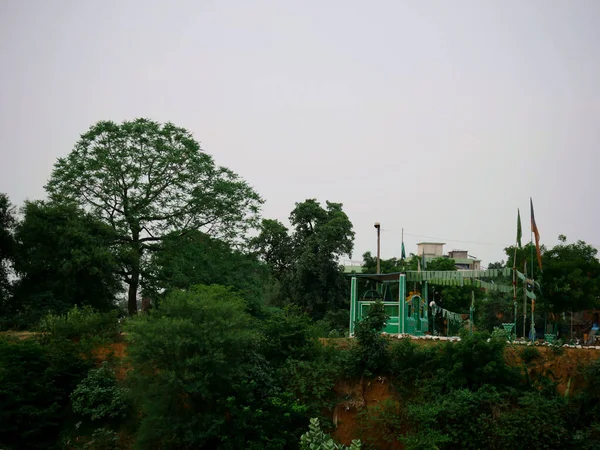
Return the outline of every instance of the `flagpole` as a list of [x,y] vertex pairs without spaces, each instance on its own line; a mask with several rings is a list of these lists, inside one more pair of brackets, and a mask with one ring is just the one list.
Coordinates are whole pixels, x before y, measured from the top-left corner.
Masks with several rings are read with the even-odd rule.
[[526,260],[525,258],[524,265],[524,270],[523,291],[524,296],[523,319],[523,339],[527,339],[526,329],[527,313],[527,294],[526,296],[527,288],[527,276],[526,271],[527,267]]
[[521,248],[521,243],[522,231],[520,215],[520,211],[518,208],[517,229],[516,241],[515,245],[513,263],[513,292],[514,314],[514,327],[515,339],[517,336],[517,317],[518,313],[517,294],[517,278],[516,274],[517,260],[517,248]]
[[[533,251],[533,211],[532,200],[530,197],[531,207],[531,212],[530,210],[531,218],[530,244],[531,250],[531,271],[532,289],[535,290],[534,288],[535,284],[534,277]],[[532,297],[531,314],[531,324],[530,328],[531,338],[532,342],[535,342],[535,328],[534,317],[535,301]]]

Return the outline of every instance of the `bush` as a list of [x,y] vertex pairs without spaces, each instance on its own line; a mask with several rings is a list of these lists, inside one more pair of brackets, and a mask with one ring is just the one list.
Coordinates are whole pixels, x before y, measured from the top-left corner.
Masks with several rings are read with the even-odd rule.
[[125,417],[128,409],[127,396],[127,392],[125,388],[118,387],[116,378],[114,373],[105,362],[100,368],[90,370],[86,378],[76,387],[71,396],[73,411],[94,421],[104,419],[112,419]]
[[103,338],[113,338],[119,333],[119,324],[118,320],[119,314],[119,310],[114,310],[104,313],[100,313],[88,305],[81,307],[75,306],[64,315],[49,314],[42,319],[39,326],[40,331],[47,333],[54,338],[63,338],[67,339],[96,337]]
[[481,333],[477,332],[470,333],[464,329],[461,333],[461,340],[457,342],[449,342],[445,344],[437,355],[435,362],[437,370],[432,386],[436,392],[448,392],[454,389],[460,389],[464,388],[476,390],[487,384],[493,385],[498,389],[510,389],[523,383],[519,370],[508,365],[504,358],[504,350],[507,342],[503,339],[493,336],[486,332]]
[[383,303],[379,300],[372,304],[367,314],[362,320],[357,322],[355,326],[355,335],[358,345],[352,348],[349,353],[349,358],[347,369],[349,375],[354,376],[369,376],[387,371],[388,367],[389,357],[388,352],[389,340],[380,333],[389,317],[385,312]]
[[532,346],[526,346],[521,350],[520,355],[520,356],[524,363],[528,364],[534,361],[535,360],[540,358],[540,352],[536,347]]
[[403,384],[407,383],[412,386],[420,380],[433,378],[436,367],[436,360],[439,359],[439,348],[433,347],[419,346],[409,339],[402,339],[391,344],[389,353],[390,363],[390,371]]
[[156,448],[287,448],[298,438],[294,431],[304,421],[301,406],[274,385],[273,370],[259,352],[260,338],[255,321],[246,311],[244,301],[229,290],[220,286],[198,286],[187,292],[177,291],[171,293],[149,314],[131,319],[126,325],[129,343],[128,352],[133,371],[129,374],[134,398],[142,413],[140,427],[137,434],[138,446]]
[[341,444],[336,443],[330,436],[322,432],[319,424],[319,420],[313,417],[310,421],[309,430],[301,436],[300,447],[301,450],[361,450],[361,444],[359,440],[354,440],[349,448]]
[[342,377],[342,371],[343,355],[339,349],[332,347],[320,347],[313,360],[302,360],[288,359],[279,372],[279,377],[283,386],[307,406],[310,413],[314,415],[322,413],[323,409],[329,409],[334,406],[335,394],[334,388],[336,381]]
[[262,342],[262,352],[265,356],[272,364],[279,365],[283,364],[287,358],[300,359],[312,359],[316,351],[317,342],[316,337],[317,332],[310,318],[299,310],[289,306],[283,309],[272,308],[266,318],[260,322],[260,327],[264,338]]
[[81,359],[75,345],[71,341],[57,340],[45,345],[32,338],[21,340],[0,338],[0,448],[21,449],[44,449],[53,447],[57,440],[61,428],[66,417],[69,395],[78,382],[84,377],[90,364]]
[[[442,448],[458,448],[471,449],[494,448],[495,422],[494,411],[506,404],[506,396],[501,394],[491,387],[487,387],[474,392],[467,389],[455,390],[445,395],[434,397],[431,402],[420,404],[414,404],[408,407],[407,423],[411,425],[409,432],[402,440],[407,449]],[[426,442],[430,446],[422,446]]]

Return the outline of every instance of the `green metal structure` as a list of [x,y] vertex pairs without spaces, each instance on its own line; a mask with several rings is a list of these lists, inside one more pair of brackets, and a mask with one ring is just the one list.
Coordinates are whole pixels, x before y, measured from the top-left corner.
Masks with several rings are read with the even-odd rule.
[[[354,335],[355,323],[364,317],[373,303],[378,300],[382,301],[389,319],[382,332],[393,334],[405,334],[419,336],[429,333],[429,320],[430,308],[434,317],[438,312],[448,319],[447,334],[449,329],[450,321],[457,323],[463,323],[461,315],[446,310],[433,303],[429,305],[428,294],[430,284],[446,286],[471,286],[492,291],[500,291],[508,294],[513,292],[513,285],[496,282],[500,278],[510,278],[513,274],[513,269],[505,268],[503,269],[448,271],[412,271],[384,274],[351,274],[350,323],[350,336]],[[376,283],[377,289],[371,289],[360,295],[357,281],[361,279]],[[469,312],[469,329],[473,330],[474,304],[473,299]],[[414,283],[414,287],[419,286],[419,290],[408,292],[407,287],[408,283]],[[532,292],[526,291],[527,297],[534,300],[536,295]],[[517,271],[520,279],[525,280],[523,275]],[[516,331],[516,321],[514,327]]]

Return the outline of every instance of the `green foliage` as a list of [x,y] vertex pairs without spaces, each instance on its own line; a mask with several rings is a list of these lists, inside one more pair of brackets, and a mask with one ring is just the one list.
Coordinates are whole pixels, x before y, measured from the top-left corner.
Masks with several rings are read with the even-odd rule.
[[[566,244],[566,236],[560,235],[559,239],[560,243],[552,248],[542,247],[542,261],[544,270],[540,274],[535,261],[534,266],[535,279],[542,285],[542,294],[536,303],[545,307],[550,311],[557,313],[568,311],[578,311],[597,307],[600,296],[600,262],[597,257],[597,249],[585,242],[580,240],[572,244]],[[524,271],[523,263],[527,260],[527,270],[531,273],[531,259],[535,257],[535,247],[528,243],[521,249],[517,249],[517,270]],[[505,251],[508,257],[507,267],[512,267],[514,256],[514,247],[507,247]]]
[[322,413],[324,409],[332,409],[335,402],[335,394],[334,390],[335,382],[343,378],[344,353],[333,346],[324,347],[318,346],[311,359],[298,360],[289,358],[279,371],[279,377],[286,390],[294,394],[308,409],[309,413],[314,415]]
[[492,385],[499,389],[507,389],[519,385],[520,377],[518,370],[509,366],[504,359],[505,339],[493,336],[486,332],[481,333],[477,332],[471,334],[463,330],[460,342],[449,342],[444,345],[443,351],[439,353],[439,358],[436,363],[438,368],[434,382],[436,389],[440,392],[447,392],[454,389],[478,389],[487,384]]
[[450,258],[446,258],[442,257],[440,258],[436,258],[431,261],[427,263],[426,268],[427,271],[456,271],[455,259]]
[[288,230],[280,221],[269,219],[263,219],[259,228],[259,234],[250,240],[250,248],[263,259],[277,280],[283,281],[288,274],[293,264],[293,249],[292,242],[288,234]]
[[[389,259],[380,259],[380,273],[394,273],[402,271],[402,264],[400,259],[396,258],[391,258]],[[376,273],[377,261],[376,257],[371,254],[371,252],[367,252],[363,254],[362,273],[372,274]]]
[[348,374],[356,376],[369,376],[373,374],[383,373],[387,369],[389,341],[380,333],[389,317],[385,312],[383,303],[379,300],[370,306],[367,314],[359,321],[355,325],[355,337],[357,341],[357,345],[350,350],[350,356],[348,370]]
[[0,337],[0,447],[14,450],[23,449],[43,449],[52,448],[57,439],[62,425],[66,417],[69,395],[73,389],[85,375],[90,364],[80,358],[76,344],[65,340],[56,340],[44,345],[32,338],[21,340],[16,340]]
[[573,311],[596,308],[600,305],[600,262],[597,257],[597,249],[583,241],[578,241],[573,244],[567,244],[563,242],[550,249],[545,250],[542,258],[544,270],[541,276],[540,283],[543,288],[542,302],[548,305],[549,310],[556,312]]
[[525,362],[524,363],[528,364],[540,358],[540,353],[539,351],[536,347],[532,346],[526,346],[521,350],[520,355],[521,359]]
[[441,353],[437,347],[419,346],[409,339],[401,339],[391,345],[389,353],[390,363],[390,373],[398,380],[397,387],[401,392],[403,397],[407,399],[418,394],[418,388],[426,380],[430,380],[433,376],[437,367],[438,354]]
[[118,437],[117,433],[109,429],[104,428],[100,428],[95,430],[92,434],[92,439],[84,445],[84,449],[89,450],[116,450],[118,447]]
[[[336,319],[341,322],[333,324],[335,328],[345,328],[347,324],[347,316],[334,314],[339,310],[347,311],[349,298],[348,285],[338,260],[341,256],[351,254],[354,235],[352,224],[342,209],[342,204],[327,202],[325,209],[313,198],[297,204],[290,215],[290,221],[294,229],[292,236],[288,236],[286,228],[275,221],[264,222],[259,235],[252,243],[257,254],[272,268],[274,276],[281,282],[281,303],[288,302],[298,306],[315,320],[321,320],[329,313],[328,320]],[[290,257],[285,257],[283,253],[291,251]]]
[[114,307],[116,294],[120,287],[116,273],[118,266],[112,246],[114,239],[112,229],[75,206],[41,202],[26,202],[23,210],[24,218],[16,227],[15,234],[16,244],[14,268],[21,278],[16,284],[14,291],[14,297],[6,306],[4,312],[7,317],[5,321],[11,328],[25,328],[36,324],[42,316],[50,312],[61,315],[74,305],[89,305],[104,312]]
[[9,270],[14,258],[15,252],[15,246],[13,234],[15,223],[14,212],[14,208],[11,204],[7,194],[0,193],[0,311],[6,311],[7,304],[11,291],[11,284],[9,278]]
[[405,418],[398,403],[391,399],[385,399],[375,405],[360,410],[357,414],[358,430],[358,434],[367,449],[376,449],[382,446],[391,446],[397,442],[402,435],[405,428]]
[[128,409],[127,394],[127,390],[118,386],[114,372],[104,363],[100,368],[90,370],[86,378],[79,383],[71,395],[72,405],[74,412],[90,419],[93,421],[107,419],[124,418]]
[[511,295],[504,293],[495,291],[491,291],[486,294],[486,298],[476,302],[476,317],[475,322],[478,329],[491,331],[497,327],[501,327],[503,323],[514,322],[514,304]]
[[65,314],[58,315],[52,314],[47,315],[40,321],[39,330],[42,332],[47,333],[53,338],[71,339],[76,338],[92,338],[96,337],[104,339],[110,339],[115,337],[119,333],[118,310],[114,310],[103,313],[95,310],[88,305],[82,307],[74,306]]
[[142,447],[181,448],[238,448],[264,445],[265,448],[283,448],[298,437],[296,431],[304,421],[302,413],[303,407],[275,386],[272,370],[259,352],[261,340],[255,321],[245,310],[245,302],[229,289],[219,286],[198,286],[187,292],[175,291],[168,295],[159,306],[148,314],[129,321],[126,327],[130,344],[128,351],[133,370],[130,377],[134,399],[143,415],[137,437],[138,445]]
[[336,443],[330,436],[324,433],[321,429],[317,418],[312,418],[310,421],[309,429],[306,433],[302,435],[300,443],[300,450],[361,450],[361,444],[359,440],[354,440],[349,448],[341,444]]
[[165,237],[154,252],[148,265],[146,277],[149,281],[144,290],[147,295],[157,299],[159,292],[164,291],[167,295],[172,290],[188,288],[195,285],[208,285],[215,284],[228,286],[236,291],[248,302],[256,302],[263,297],[263,285],[267,279],[267,268],[252,256],[235,249],[227,242],[212,237],[202,232],[193,230],[183,235],[179,232],[171,233]]
[[216,166],[211,156],[203,152],[191,133],[170,123],[162,124],[146,119],[137,119],[119,124],[109,121],[98,122],[82,135],[72,152],[65,158],[58,159],[46,188],[52,199],[73,201],[90,209],[95,216],[110,225],[114,230],[120,250],[122,274],[129,287],[128,308],[130,313],[136,313],[136,302],[144,253],[171,231],[176,230],[184,234],[190,230],[203,230],[218,238],[233,239],[255,224],[261,200],[258,194],[237,175],[228,169]]
[[316,329],[313,323],[307,315],[303,313],[297,308],[289,306],[283,309],[277,309],[273,308],[260,323],[262,333],[264,337],[262,344],[262,352],[267,359],[273,364],[280,365],[289,358],[300,360],[311,359],[316,350],[318,345],[315,341]]
[[472,301],[472,293],[475,292],[475,297],[476,305],[481,300],[484,294],[482,290],[476,289],[474,291],[472,286],[443,286],[440,290],[436,289],[435,292],[436,303],[440,306],[448,310],[460,313],[462,312],[467,313]]

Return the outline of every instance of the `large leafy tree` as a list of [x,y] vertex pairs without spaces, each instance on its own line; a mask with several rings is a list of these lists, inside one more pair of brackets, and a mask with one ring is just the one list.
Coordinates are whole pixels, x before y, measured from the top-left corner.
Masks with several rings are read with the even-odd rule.
[[290,215],[290,221],[294,229],[292,241],[294,249],[295,262],[292,273],[290,298],[317,320],[324,318],[327,313],[331,315],[341,310],[347,313],[348,296],[346,290],[346,284],[341,266],[338,262],[339,258],[345,255],[350,256],[353,248],[354,233],[352,223],[343,211],[341,203],[326,202],[325,209],[314,199],[298,203]]
[[9,273],[14,255],[14,244],[13,231],[15,223],[14,213],[14,209],[7,195],[0,193],[0,307],[8,299],[10,290],[10,284]]
[[72,200],[85,207],[112,227],[122,248],[123,262],[121,273],[129,287],[128,308],[130,313],[137,312],[137,296],[144,252],[162,240],[170,232],[177,229],[182,235],[192,230],[200,230],[217,237],[232,239],[244,232],[256,220],[262,199],[248,184],[229,169],[216,166],[211,156],[201,150],[200,146],[188,131],[169,123],[161,124],[144,118],[119,124],[109,121],[98,122],[82,135],[70,154],[56,162],[51,178],[46,187],[52,198],[58,200]]
[[259,228],[259,234],[250,241],[250,248],[266,263],[277,280],[282,281],[291,268],[293,261],[293,246],[289,235],[289,231],[280,221],[271,219],[263,219]]
[[[550,249],[541,245],[543,271],[539,270],[535,254],[535,246],[530,243],[521,248],[517,248],[517,269],[523,272],[526,263],[528,275],[531,276],[531,261],[533,261],[533,275],[541,288],[541,292],[536,289],[536,295],[538,295],[538,304],[543,305],[550,311],[557,313],[568,311],[577,311],[585,309],[598,307],[600,303],[600,262],[597,257],[597,249],[581,240],[568,245],[566,236],[560,234],[559,239],[560,243]],[[512,267],[515,247],[509,247],[505,249],[508,258],[507,267]]]
[[[400,259],[394,257],[389,259],[380,259],[380,269],[381,273],[393,273],[398,272],[402,270],[402,263]],[[377,262],[377,258],[369,251],[363,254],[362,274],[363,273],[371,274],[376,273]]]
[[259,235],[251,241],[251,246],[258,256],[267,263],[276,279],[281,283],[280,303],[291,302],[318,321],[328,315],[329,321],[341,324],[347,320],[340,315],[347,315],[347,284],[338,261],[340,257],[352,254],[354,233],[352,223],[344,212],[340,203],[326,202],[325,208],[315,199],[309,199],[303,202],[297,203],[289,218],[293,229],[291,233],[277,220],[266,220],[262,222]]
[[456,271],[455,260],[450,258],[439,257],[441,258],[436,258],[426,264],[426,270],[431,271]]
[[576,311],[600,307],[600,262],[597,257],[597,249],[581,240],[571,244],[566,244],[566,237],[562,238],[560,244],[545,250],[542,257],[543,269],[540,279],[540,283],[542,287],[542,300],[553,312]]
[[253,256],[234,248],[226,242],[212,237],[199,231],[192,231],[182,236],[177,231],[166,236],[157,251],[152,254],[149,266],[147,293],[155,297],[159,294],[166,295],[173,290],[186,289],[199,284],[208,285],[217,284],[231,287],[240,295],[249,302],[256,302],[261,298],[263,281],[267,275],[267,268]]
[[114,307],[116,294],[120,288],[120,281],[116,273],[119,267],[114,247],[114,232],[112,228],[74,205],[49,203],[37,201],[26,203],[23,209],[23,220],[16,226],[15,235],[17,246],[15,258],[15,269],[20,278],[15,287],[15,293],[9,309],[13,319],[20,318],[23,326],[34,322],[42,315],[48,312],[63,313],[74,305],[89,305],[100,310],[106,310]]

